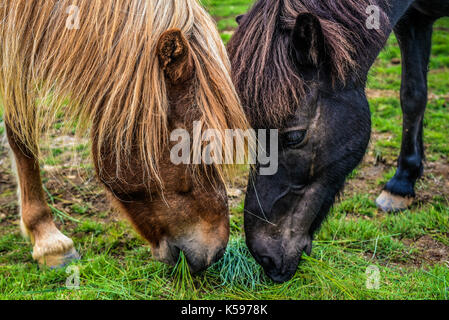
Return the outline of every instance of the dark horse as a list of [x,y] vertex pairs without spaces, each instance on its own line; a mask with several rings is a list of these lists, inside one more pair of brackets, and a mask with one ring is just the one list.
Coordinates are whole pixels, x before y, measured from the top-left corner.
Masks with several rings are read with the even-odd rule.
[[275,176],[259,176],[257,165],[250,176],[245,207],[245,228],[248,247],[255,258],[264,268],[269,277],[278,282],[286,281],[294,275],[303,252],[310,253],[314,235],[332,206],[347,177],[363,158],[369,142],[371,129],[370,112],[365,90],[368,72],[392,31],[396,33],[403,55],[403,80],[401,92],[402,107],[404,114],[404,130],[402,147],[397,174],[386,186],[377,204],[384,210],[393,211],[407,207],[414,196],[414,184],[423,172],[423,118],[427,101],[427,76],[433,23],[439,18],[449,14],[449,0],[259,0],[247,14],[238,18],[240,25],[228,47],[232,61],[234,82],[254,128],[280,128],[279,170]]

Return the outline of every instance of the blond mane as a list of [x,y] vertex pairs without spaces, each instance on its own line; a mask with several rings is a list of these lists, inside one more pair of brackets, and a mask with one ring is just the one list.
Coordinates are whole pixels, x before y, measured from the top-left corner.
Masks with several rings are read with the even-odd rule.
[[[158,160],[169,140],[168,125],[168,99],[164,73],[157,58],[157,44],[160,37],[165,31],[175,28],[180,29],[189,41],[195,66],[195,105],[199,109],[204,127],[216,129],[224,133],[225,129],[246,128],[247,123],[229,74],[230,66],[225,49],[213,20],[196,0],[38,0],[0,0],[0,93],[4,106],[4,119],[16,136],[35,154],[39,154],[38,142],[44,132],[48,132],[55,120],[62,118],[76,124],[78,134],[85,134],[93,122],[98,123],[95,135],[99,142],[112,141],[112,148],[117,156],[118,168],[128,159],[132,149],[137,147],[149,177],[161,181],[158,170]],[[70,6],[78,6],[79,28],[70,24],[75,12],[69,10]],[[101,154],[96,154],[93,159],[101,159]],[[217,167],[221,175],[223,168]]]

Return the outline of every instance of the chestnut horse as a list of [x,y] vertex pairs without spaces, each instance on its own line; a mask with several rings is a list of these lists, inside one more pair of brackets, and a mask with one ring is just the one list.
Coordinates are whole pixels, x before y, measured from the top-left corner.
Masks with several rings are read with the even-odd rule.
[[248,125],[229,75],[230,64],[215,24],[205,10],[194,0],[114,0],[100,1],[78,0],[0,0],[0,95],[2,99],[7,136],[16,162],[20,193],[22,230],[34,245],[33,258],[42,264],[52,267],[63,265],[78,256],[73,241],[61,233],[55,225],[44,195],[40,174],[38,141],[56,119],[63,116],[67,124],[76,123],[79,134],[90,132],[92,144],[92,156],[98,176],[118,208],[150,244],[155,259],[174,265],[182,250],[193,272],[209,267],[223,255],[229,236],[229,221],[226,191],[223,180],[226,169],[218,165],[208,166],[173,165],[170,160],[170,132],[178,128],[192,130],[193,121],[201,121],[205,129],[212,128],[223,133],[228,129],[245,129]]

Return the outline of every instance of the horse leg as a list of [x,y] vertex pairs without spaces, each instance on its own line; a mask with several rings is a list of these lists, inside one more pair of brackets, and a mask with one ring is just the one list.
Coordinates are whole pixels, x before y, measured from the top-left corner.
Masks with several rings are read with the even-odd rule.
[[423,121],[428,98],[427,77],[432,41],[432,31],[434,20],[411,8],[397,25],[395,31],[401,48],[403,64],[401,94],[401,105],[403,113],[403,134],[401,152],[398,162],[398,168],[396,174],[387,184],[377,200],[378,207],[387,212],[394,212],[407,209],[412,204],[415,197],[415,183],[423,174],[424,149],[423,142]]
[[52,216],[51,210],[46,202],[40,175],[39,163],[35,156],[31,153],[27,147],[16,139],[9,127],[5,124],[10,147],[13,154],[13,167],[17,172],[18,182],[22,233],[31,240],[33,247],[33,257],[39,264],[51,267],[62,267],[74,259],[80,258],[74,247],[73,241],[61,233],[54,223]]

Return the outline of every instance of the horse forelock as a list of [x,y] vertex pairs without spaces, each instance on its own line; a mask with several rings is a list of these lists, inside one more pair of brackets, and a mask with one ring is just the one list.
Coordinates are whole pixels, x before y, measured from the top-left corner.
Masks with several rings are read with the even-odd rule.
[[[345,84],[350,80],[361,80],[369,64],[369,58],[376,49],[380,49],[384,44],[384,32],[389,22],[386,13],[388,6],[387,0],[349,0],[345,1],[323,0],[259,0],[240,22],[242,22],[228,46],[233,70],[233,80],[250,120],[255,125],[272,126],[279,127],[301,104],[301,98],[307,90],[307,83],[299,76],[291,55],[291,45],[290,38],[299,13],[313,13],[320,21],[325,39],[328,53],[332,84]],[[366,23],[370,13],[368,9],[372,5],[379,6],[382,28],[367,30]]]
[[[230,76],[230,63],[215,24],[212,19],[196,0],[114,0],[100,1],[78,0],[3,0],[0,9],[0,67],[0,89],[5,107],[5,117],[17,136],[38,154],[37,142],[42,132],[46,132],[63,111],[66,120],[75,120],[80,134],[86,133],[90,124],[97,123],[94,134],[99,146],[107,143],[117,158],[117,168],[125,167],[133,150],[138,149],[148,181],[161,181],[158,162],[169,141],[168,123],[169,97],[164,73],[157,58],[157,43],[162,34],[169,29],[180,29],[188,40],[195,68],[194,105],[198,108],[205,127],[216,129],[223,132],[227,129],[246,128],[247,124]],[[97,147],[95,157],[101,170],[101,147]],[[217,166],[220,176],[223,169]]]

